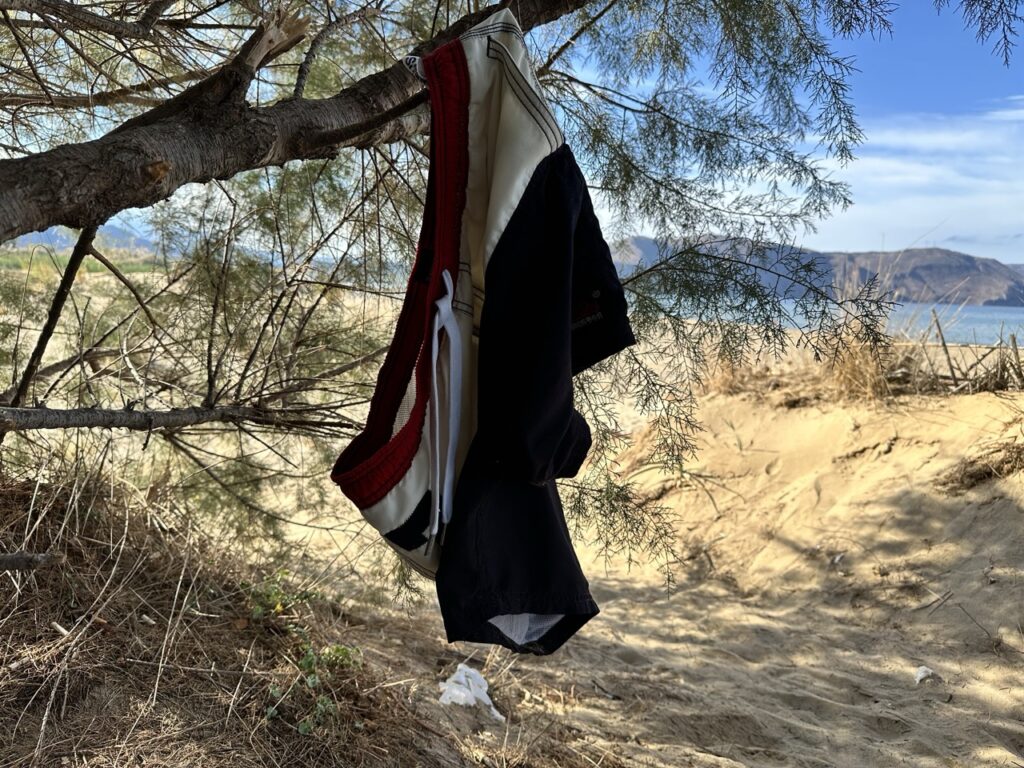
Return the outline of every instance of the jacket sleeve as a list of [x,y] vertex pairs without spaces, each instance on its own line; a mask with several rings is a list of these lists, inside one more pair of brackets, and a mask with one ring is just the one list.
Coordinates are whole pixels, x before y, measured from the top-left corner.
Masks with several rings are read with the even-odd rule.
[[604,239],[586,187],[580,173],[581,197],[573,240],[571,371],[575,374],[588,368],[635,343],[635,338],[628,320],[626,299],[608,245]]
[[[593,281],[574,274],[579,266],[589,273],[604,258],[615,289],[622,294],[606,247],[599,234],[581,174],[565,145],[539,165],[489,260],[485,280],[485,296],[480,331],[478,435],[489,458],[501,474],[540,483],[559,477],[571,477],[578,472],[591,445],[590,428],[573,406],[573,318],[580,308],[575,295],[586,285],[590,294],[602,289],[589,287]],[[593,283],[604,286],[610,276],[606,270]],[[596,248],[596,259],[589,251]]]

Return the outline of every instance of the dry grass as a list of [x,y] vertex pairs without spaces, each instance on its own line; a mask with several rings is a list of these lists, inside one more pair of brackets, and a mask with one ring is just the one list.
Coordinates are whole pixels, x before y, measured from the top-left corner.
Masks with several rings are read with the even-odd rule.
[[160,523],[94,487],[75,485],[60,488],[9,482],[0,484],[0,543],[3,549],[61,553],[64,564],[28,573],[4,573],[0,628],[0,766],[124,765],[169,766],[336,766],[356,766],[444,764],[444,743],[427,744],[428,729],[415,717],[399,694],[385,686],[345,641],[346,617],[330,602],[314,593],[293,593],[281,577],[245,584],[245,566],[227,562],[185,527]]
[[0,752],[0,768],[67,766],[188,766],[209,768],[485,765],[494,768],[620,766],[620,762],[556,714],[572,693],[523,681],[514,668],[517,657],[497,648],[477,660],[508,723],[498,729],[476,710],[439,706],[436,685],[466,659],[466,649],[444,644],[434,630],[418,625],[392,608],[355,605],[317,592],[316,583],[279,572],[264,576],[164,508],[158,518],[143,498],[131,503],[96,481],[54,486],[0,479],[0,552],[25,551],[61,555],[63,563],[29,572],[0,572]]
[[767,364],[734,365],[723,361],[710,373],[704,386],[704,392],[732,395],[751,393],[769,400],[781,407],[799,407],[823,400],[874,401],[909,395],[943,395],[1024,390],[1024,378],[1016,350],[1008,344],[1001,343],[988,347],[962,345],[949,347],[918,340],[895,340],[887,349],[876,350],[859,343],[849,343],[834,360],[818,363],[796,350],[783,359]]
[[948,393],[949,389],[944,379],[937,371],[934,359],[934,352],[925,342],[899,341],[886,349],[874,350],[863,344],[852,344],[834,361],[829,365],[824,375],[825,382],[830,386],[833,394],[844,400],[875,400],[910,394],[918,395]]
[[937,485],[943,491],[951,495],[960,495],[988,481],[1005,478],[1024,470],[1024,444],[1015,440],[1008,440],[988,447],[976,456],[966,457],[954,465],[939,481]]
[[903,395],[972,394],[987,392],[1020,391],[1024,386],[1024,380],[1015,349],[1002,342],[991,346],[960,345],[949,347],[920,340],[896,340],[889,348],[876,353],[862,345],[851,345],[830,368],[831,382],[837,395],[849,399],[871,400]]

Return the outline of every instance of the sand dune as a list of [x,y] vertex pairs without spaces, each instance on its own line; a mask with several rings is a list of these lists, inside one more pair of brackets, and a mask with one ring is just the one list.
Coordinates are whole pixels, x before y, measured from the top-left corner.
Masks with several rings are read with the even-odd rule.
[[[750,393],[706,396],[700,414],[706,427],[695,469],[715,479],[702,490],[650,472],[642,482],[680,515],[680,583],[670,597],[655,567],[624,568],[585,553],[602,614],[562,651],[546,659],[521,658],[469,645],[445,646],[433,606],[422,607],[396,652],[383,654],[379,663],[395,679],[408,678],[409,700],[456,740],[469,763],[494,765],[763,766],[867,768],[876,766],[957,767],[1024,765],[1024,487],[1018,476],[989,480],[954,495],[938,486],[964,456],[976,456],[986,445],[1020,436],[1019,397],[915,398],[892,404],[818,404],[790,409],[776,404],[794,399]],[[436,681],[467,655],[483,670],[508,724],[436,704]],[[627,470],[649,436],[639,428],[632,453],[622,457]],[[368,624],[375,633],[392,620],[382,615]],[[935,675],[918,683],[914,677],[922,666]]]

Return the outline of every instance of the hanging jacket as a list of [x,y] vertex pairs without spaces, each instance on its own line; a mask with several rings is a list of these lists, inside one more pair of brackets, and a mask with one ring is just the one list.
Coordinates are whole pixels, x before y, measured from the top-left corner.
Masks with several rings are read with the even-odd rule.
[[589,426],[573,406],[572,376],[634,343],[622,290],[579,167],[542,95],[530,65],[522,33],[512,13],[505,8],[418,62],[429,88],[432,126],[426,205],[416,259],[391,348],[380,372],[365,429],[339,457],[331,476],[393,547],[420,571],[435,578],[448,639],[498,643],[519,652],[551,653],[598,612],[572,546],[554,480],[577,474],[591,445]]

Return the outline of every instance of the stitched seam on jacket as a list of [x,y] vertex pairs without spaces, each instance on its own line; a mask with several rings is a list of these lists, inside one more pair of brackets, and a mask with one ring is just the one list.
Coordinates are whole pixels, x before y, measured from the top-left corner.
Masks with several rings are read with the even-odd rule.
[[524,108],[537,124],[543,133],[552,150],[556,149],[560,143],[560,133],[545,105],[543,100],[531,86],[515,64],[507,48],[492,38],[488,37],[487,53],[488,57],[501,63],[506,74],[506,81]]
[[492,33],[507,32],[512,34],[525,44],[525,38],[520,28],[514,24],[505,22],[492,24],[486,26],[478,27],[460,36],[461,40],[487,36]]

